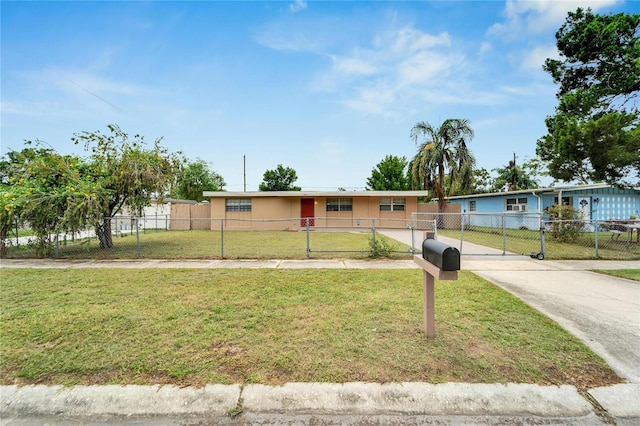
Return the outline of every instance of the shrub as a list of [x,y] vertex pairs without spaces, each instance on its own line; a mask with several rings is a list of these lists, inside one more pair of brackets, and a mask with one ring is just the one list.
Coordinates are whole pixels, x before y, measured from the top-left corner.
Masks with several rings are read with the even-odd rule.
[[564,205],[563,206],[555,205],[548,208],[552,236],[555,240],[566,243],[571,242],[575,242],[578,238],[584,227],[585,223],[580,217],[579,211],[572,206]]
[[390,257],[393,251],[397,250],[397,246],[390,243],[387,239],[379,237],[375,239],[371,236],[368,237],[369,243],[369,258],[375,258]]

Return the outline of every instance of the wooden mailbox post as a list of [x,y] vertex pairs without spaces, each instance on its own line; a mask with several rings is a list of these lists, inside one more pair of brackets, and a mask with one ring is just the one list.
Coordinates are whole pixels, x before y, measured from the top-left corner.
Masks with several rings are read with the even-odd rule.
[[434,233],[427,232],[423,245],[423,251],[422,256],[414,255],[414,262],[420,266],[423,270],[424,290],[424,330],[427,338],[435,338],[435,288],[434,284],[436,276],[440,280],[457,280],[460,267],[460,254],[458,250],[434,239]]

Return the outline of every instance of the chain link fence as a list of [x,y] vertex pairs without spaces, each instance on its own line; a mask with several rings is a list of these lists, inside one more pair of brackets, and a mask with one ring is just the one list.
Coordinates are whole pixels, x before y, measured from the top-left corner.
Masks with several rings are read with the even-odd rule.
[[94,229],[84,229],[66,233],[54,233],[40,240],[18,225],[8,233],[4,241],[7,248],[6,258],[44,257],[72,259],[261,259],[273,258],[294,259],[343,257],[351,258],[386,257],[406,258],[421,252],[424,231],[431,231],[459,249],[462,255],[526,255],[539,258],[568,259],[640,259],[639,222],[557,221],[551,221],[543,215],[525,212],[496,214],[468,213],[461,214],[413,213],[410,219],[373,218],[291,218],[278,220],[185,218],[171,218],[168,214],[142,217],[118,216],[109,221],[111,232],[106,247],[104,239],[98,237]]
[[556,220],[551,220],[546,214],[524,212],[512,213],[474,213],[457,214],[413,213],[412,218],[418,229],[422,223],[436,222],[438,235],[451,238],[458,241],[461,255],[527,255],[541,259],[547,258],[558,259],[592,259],[596,258],[634,260],[640,259],[640,222],[636,221]]
[[555,250],[560,251],[565,246],[579,248],[570,253],[577,258],[583,258],[591,256],[596,258],[615,259],[640,259],[640,222],[631,220],[627,221],[570,220],[544,221],[545,234],[549,237],[545,238],[550,252]]

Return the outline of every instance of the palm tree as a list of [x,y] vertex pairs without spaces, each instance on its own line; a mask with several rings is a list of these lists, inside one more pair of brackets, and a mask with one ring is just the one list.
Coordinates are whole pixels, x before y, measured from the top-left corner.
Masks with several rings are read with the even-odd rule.
[[464,188],[470,186],[475,160],[467,145],[473,137],[473,132],[468,119],[447,119],[437,128],[426,122],[420,122],[414,125],[409,136],[418,144],[418,140],[421,136],[423,141],[419,144],[417,152],[410,165],[410,172],[413,181],[418,183],[426,190],[433,190],[438,198],[439,212],[443,212],[446,204],[445,175],[449,174],[451,188]]

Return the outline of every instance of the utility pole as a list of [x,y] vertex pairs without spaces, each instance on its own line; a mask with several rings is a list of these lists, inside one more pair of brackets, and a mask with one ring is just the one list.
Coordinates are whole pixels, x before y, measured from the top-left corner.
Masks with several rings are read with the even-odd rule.
[[246,192],[246,155],[243,155],[243,180],[244,184],[243,189],[244,187],[244,192]]
[[514,151],[513,155],[514,173],[513,181],[514,189],[515,190],[517,189],[518,179],[517,173],[516,158],[516,154]]

